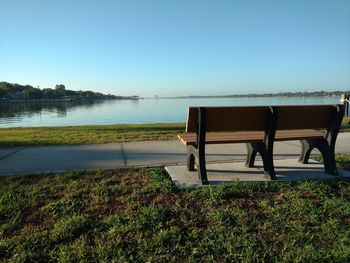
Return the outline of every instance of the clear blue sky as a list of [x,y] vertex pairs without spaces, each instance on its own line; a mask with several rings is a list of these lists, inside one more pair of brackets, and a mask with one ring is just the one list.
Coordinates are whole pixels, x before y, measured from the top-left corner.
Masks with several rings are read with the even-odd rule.
[[293,0],[287,1],[251,0],[205,1],[175,0],[105,1],[11,0],[0,0],[0,80],[49,88],[61,83],[69,89],[91,90],[114,94],[150,96],[197,95],[279,92],[283,91],[350,90],[350,0]]

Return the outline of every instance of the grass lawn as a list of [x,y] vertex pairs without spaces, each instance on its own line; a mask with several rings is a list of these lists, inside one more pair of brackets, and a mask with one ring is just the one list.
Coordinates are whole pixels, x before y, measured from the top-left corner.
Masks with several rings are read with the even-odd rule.
[[164,140],[175,139],[177,138],[177,134],[185,131],[185,123],[173,123],[171,124],[153,124],[131,125],[107,125],[85,126],[71,126],[49,127],[17,128],[4,128],[0,129],[0,146],[20,146],[74,144],[95,144],[115,142],[145,141],[156,140]]
[[[185,123],[174,123],[172,124],[152,124],[130,125],[108,125],[86,126],[74,126],[52,127],[17,128],[4,128],[0,129],[0,146],[25,146],[48,145],[71,144],[94,144],[116,142],[144,141],[157,140],[165,140],[176,139],[178,134],[185,131]],[[341,130],[349,132],[350,131],[349,118],[345,118],[343,122]]]
[[350,132],[350,117],[344,117],[342,122],[341,129],[342,132]]
[[23,262],[218,262],[332,262],[350,262],[350,180],[317,181],[301,181],[293,183],[279,183],[275,182],[253,184],[236,182],[231,185],[212,186],[195,189],[176,189],[161,169],[130,169],[90,172],[76,172],[50,175],[17,177],[0,177],[0,261]]

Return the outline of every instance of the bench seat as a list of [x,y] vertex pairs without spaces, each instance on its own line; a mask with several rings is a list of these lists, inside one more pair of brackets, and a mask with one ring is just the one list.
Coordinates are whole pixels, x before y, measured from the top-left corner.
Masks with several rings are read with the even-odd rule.
[[[206,144],[214,144],[237,143],[256,142],[263,141],[264,137],[264,131],[246,131],[244,132],[210,132],[206,133]],[[301,140],[308,139],[320,139],[324,138],[324,133],[316,130],[310,129],[306,129],[302,130],[276,130],[275,141]],[[196,133],[187,133],[185,134],[179,134],[178,137],[181,142],[187,146],[196,144]]]

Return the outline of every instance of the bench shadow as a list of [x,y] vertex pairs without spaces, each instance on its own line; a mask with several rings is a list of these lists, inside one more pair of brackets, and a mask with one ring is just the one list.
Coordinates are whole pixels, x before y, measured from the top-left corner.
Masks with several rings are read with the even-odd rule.
[[210,173],[227,174],[232,174],[234,176],[242,174],[264,174],[263,171],[257,170],[248,171],[238,170],[227,170],[211,169],[207,169],[207,172]]

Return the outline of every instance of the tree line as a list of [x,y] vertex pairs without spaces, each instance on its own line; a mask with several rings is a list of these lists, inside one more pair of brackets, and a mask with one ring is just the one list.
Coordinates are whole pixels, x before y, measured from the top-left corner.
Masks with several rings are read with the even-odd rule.
[[250,98],[263,97],[320,97],[335,96],[339,96],[344,93],[349,93],[350,91],[312,91],[310,92],[305,91],[301,92],[290,92],[268,93],[259,93],[245,94],[223,95],[212,96],[210,95],[206,96],[206,95],[201,96],[201,95],[186,96],[176,97],[171,97],[174,98],[239,98],[246,97]]
[[132,97],[117,96],[109,94],[106,95],[98,92],[77,90],[79,91],[70,90],[66,90],[65,85],[61,84],[56,85],[54,89],[48,88],[41,89],[38,87],[34,87],[30,85],[21,85],[16,83],[0,82],[0,100],[104,100],[125,99],[129,99]]

